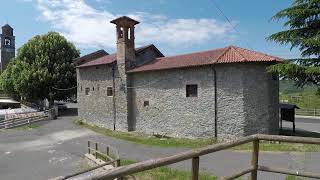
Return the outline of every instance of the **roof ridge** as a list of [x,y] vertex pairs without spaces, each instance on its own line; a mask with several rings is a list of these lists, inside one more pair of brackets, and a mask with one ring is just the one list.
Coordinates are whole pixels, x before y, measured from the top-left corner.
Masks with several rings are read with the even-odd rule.
[[267,53],[255,51],[253,50],[240,47],[234,46],[235,48],[240,49],[251,52],[251,53],[263,55],[265,57],[271,57],[275,59],[281,59],[281,58],[271,55],[267,54]]
[[225,48],[227,47],[223,47],[223,48],[210,49],[210,50],[203,51],[191,52],[193,53],[180,54],[168,56],[156,58],[157,59],[165,58],[169,58],[183,56],[191,55],[203,53],[215,51],[220,50]]
[[[244,61],[248,61],[248,59],[246,59],[242,53],[237,50],[237,47],[233,46],[231,46],[231,49],[235,50],[236,52],[240,54],[240,55],[243,59]],[[245,49],[244,48],[244,50],[245,50]]]
[[221,54],[221,56],[220,54],[216,61],[217,62],[219,62],[220,58],[228,52],[231,48],[231,46],[226,46],[228,47],[224,47],[225,49]]

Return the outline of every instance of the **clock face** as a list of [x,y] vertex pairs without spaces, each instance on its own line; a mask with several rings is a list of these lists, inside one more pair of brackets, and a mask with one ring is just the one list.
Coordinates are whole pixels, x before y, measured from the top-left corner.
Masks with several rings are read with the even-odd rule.
[[6,45],[11,45],[11,40],[7,38],[5,38],[4,43]]

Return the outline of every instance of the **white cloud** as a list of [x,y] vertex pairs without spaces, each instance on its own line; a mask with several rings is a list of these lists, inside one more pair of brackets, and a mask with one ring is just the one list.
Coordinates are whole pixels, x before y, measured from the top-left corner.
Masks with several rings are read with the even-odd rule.
[[[89,5],[83,0],[34,0],[41,13],[40,19],[49,22],[54,30],[59,32],[65,36],[79,47],[86,48],[99,47],[114,48],[116,44],[115,41],[115,27],[109,21],[121,15],[114,14],[108,11],[95,9]],[[137,44],[155,43],[164,44],[172,46],[191,45],[205,43],[210,40],[222,40],[235,35],[230,24],[219,22],[214,19],[171,19],[161,14],[155,15],[142,12],[134,12],[127,15],[141,22],[142,23],[137,26],[136,37]]]

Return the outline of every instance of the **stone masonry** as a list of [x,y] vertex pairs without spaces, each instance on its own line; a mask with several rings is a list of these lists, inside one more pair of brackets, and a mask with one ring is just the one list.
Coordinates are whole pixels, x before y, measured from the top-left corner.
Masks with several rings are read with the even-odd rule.
[[[126,17],[122,17],[113,21],[117,30],[117,52],[113,55],[108,55],[86,63],[77,67],[79,115],[86,122],[113,130],[124,131],[135,131],[150,134],[157,134],[175,137],[186,137],[190,138],[201,137],[214,137],[216,133],[218,138],[229,139],[258,133],[277,134],[279,126],[278,122],[278,100],[279,82],[278,77],[267,72],[266,68],[270,65],[276,63],[277,59],[273,60],[274,57],[235,47],[230,47],[206,52],[167,58],[153,45],[143,47],[138,49],[134,47],[134,27],[138,22]],[[186,97],[187,88],[189,84],[196,85],[197,97]],[[208,57],[212,59],[222,59],[222,63],[213,63],[205,61]],[[238,63],[242,58],[248,58],[244,63]],[[184,67],[180,67],[182,63],[190,63]],[[230,59],[241,58],[230,63]],[[194,62],[203,64],[194,66]],[[237,53],[241,52],[241,56]]]

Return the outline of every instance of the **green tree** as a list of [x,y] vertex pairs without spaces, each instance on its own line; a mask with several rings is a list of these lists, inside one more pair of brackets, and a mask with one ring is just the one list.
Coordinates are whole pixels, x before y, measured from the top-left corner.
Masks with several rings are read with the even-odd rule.
[[7,66],[6,70],[1,74],[0,79],[0,86],[2,91],[7,94],[13,97],[15,97],[19,94],[15,91],[13,81],[11,77],[13,67],[14,63],[14,59],[12,59]]
[[20,48],[19,48],[17,56],[9,65],[5,71],[1,76],[1,85],[5,92],[12,92],[16,93],[30,101],[35,101],[42,100],[46,98],[50,100],[51,106],[54,100],[63,100],[73,95],[76,91],[60,91],[55,88],[68,88],[76,86],[76,71],[73,63],[73,59],[79,57],[79,52],[72,43],[68,42],[64,37],[55,32],[50,32],[44,35],[40,35],[36,36],[30,40]]
[[298,48],[301,52],[302,58],[292,59],[287,60],[287,63],[279,64],[270,67],[268,71],[279,73],[282,77],[296,81],[296,85],[301,87],[309,83],[320,85],[320,13],[320,0],[295,0],[292,5],[288,8],[282,10],[275,15],[272,19],[275,20],[285,20],[284,26],[286,30],[273,34],[267,39],[277,42],[281,44],[290,45],[291,49]]

